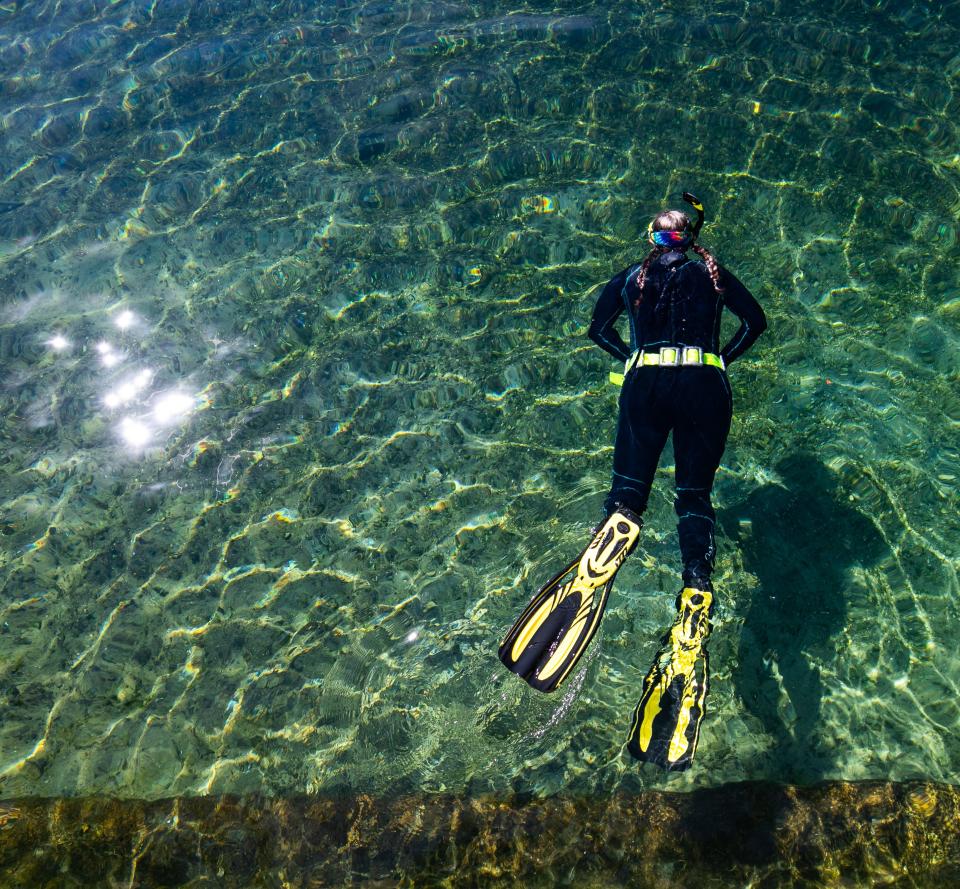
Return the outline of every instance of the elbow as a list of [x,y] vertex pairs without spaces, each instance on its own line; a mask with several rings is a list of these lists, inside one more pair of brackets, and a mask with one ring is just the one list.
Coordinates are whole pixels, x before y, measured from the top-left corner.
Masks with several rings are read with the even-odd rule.
[[756,333],[756,336],[760,336],[768,327],[768,323],[765,314],[761,312],[755,323],[751,325],[754,329]]

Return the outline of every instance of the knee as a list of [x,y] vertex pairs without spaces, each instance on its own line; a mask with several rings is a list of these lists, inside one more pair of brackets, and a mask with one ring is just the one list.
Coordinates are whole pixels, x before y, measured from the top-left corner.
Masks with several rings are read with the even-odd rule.
[[701,516],[711,521],[716,517],[712,507],[709,489],[677,488],[674,505],[677,516],[681,518],[687,515]]

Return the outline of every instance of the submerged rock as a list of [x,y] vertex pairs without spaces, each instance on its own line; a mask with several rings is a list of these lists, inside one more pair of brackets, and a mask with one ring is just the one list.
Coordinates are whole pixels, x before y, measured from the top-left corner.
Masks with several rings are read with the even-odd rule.
[[602,798],[556,796],[544,799],[436,795],[249,798],[205,796],[152,801],[94,798],[13,800],[0,804],[0,881],[3,885],[95,887],[128,881],[132,872],[140,889],[173,885],[314,886],[370,886],[397,885],[436,886],[554,886],[560,882],[589,886],[700,887],[830,885],[908,884],[917,887],[952,885],[960,869],[960,838],[955,829],[960,792],[954,787],[921,783],[831,783],[806,788],[748,782],[690,793],[651,792]]

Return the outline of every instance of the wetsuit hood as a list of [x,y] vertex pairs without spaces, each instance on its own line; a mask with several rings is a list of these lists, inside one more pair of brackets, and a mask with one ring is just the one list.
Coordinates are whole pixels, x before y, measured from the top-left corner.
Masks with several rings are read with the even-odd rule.
[[681,250],[672,250],[665,253],[660,256],[658,262],[667,267],[671,267],[679,264],[687,260],[687,257],[685,252]]

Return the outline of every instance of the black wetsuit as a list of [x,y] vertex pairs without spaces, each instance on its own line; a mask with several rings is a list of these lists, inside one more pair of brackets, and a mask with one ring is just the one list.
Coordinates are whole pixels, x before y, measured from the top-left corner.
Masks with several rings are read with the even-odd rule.
[[[708,583],[715,556],[714,531],[715,515],[709,497],[729,431],[733,400],[725,371],[713,366],[647,366],[633,368],[627,375],[621,391],[612,485],[604,507],[608,515],[622,505],[639,514],[645,510],[659,458],[669,432],[673,431],[676,495],[675,503],[685,582]],[[664,346],[694,346],[721,356],[727,366],[750,347],[767,326],[763,310],[743,284],[724,268],[719,269],[722,291],[716,292],[705,263],[689,259],[684,252],[677,250],[663,253],[649,265],[640,305],[636,280],[640,264],[625,269],[608,282],[597,301],[589,333],[591,339],[621,362],[637,350],[655,351]],[[728,308],[742,321],[739,329],[722,350],[718,349],[722,308]],[[627,346],[613,325],[625,310],[630,321],[631,346]]]

